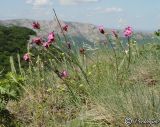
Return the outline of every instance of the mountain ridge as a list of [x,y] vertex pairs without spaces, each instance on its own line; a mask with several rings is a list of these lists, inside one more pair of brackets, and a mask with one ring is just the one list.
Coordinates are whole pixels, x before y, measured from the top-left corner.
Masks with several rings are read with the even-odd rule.
[[[92,43],[100,42],[104,42],[106,40],[104,36],[100,33],[96,25],[88,23],[75,22],[65,21],[60,21],[61,23],[61,25],[68,24],[69,28],[68,29],[68,33],[67,31],[66,35],[72,38],[76,37],[77,38],[82,38],[81,41],[86,41]],[[29,28],[33,30],[32,25],[33,21],[37,21],[40,23],[42,30],[40,31],[36,32],[41,36],[47,35],[49,32],[54,31],[59,34],[62,35],[61,30],[57,21],[55,20],[57,19],[49,20],[42,20],[24,19],[13,19],[9,20],[0,20],[0,24],[2,25],[9,26],[15,25],[18,26],[25,27]],[[151,37],[152,35],[151,33],[138,31],[137,33],[135,30],[136,39],[140,39],[140,40],[144,38],[145,37]],[[108,33],[111,33],[112,29],[106,28],[105,27],[105,31]],[[123,31],[118,29],[120,37],[123,37]]]

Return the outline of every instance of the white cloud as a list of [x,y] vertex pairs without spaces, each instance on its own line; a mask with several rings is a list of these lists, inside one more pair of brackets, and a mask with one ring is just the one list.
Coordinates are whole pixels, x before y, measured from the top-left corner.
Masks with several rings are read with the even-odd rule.
[[59,0],[60,4],[65,5],[72,5],[82,3],[84,3],[97,2],[101,0]]
[[94,9],[96,10],[94,11],[97,11],[99,13],[113,13],[122,12],[124,10],[122,8],[116,7],[104,8],[98,7]]
[[30,4],[36,7],[47,5],[51,4],[51,1],[49,0],[26,0],[26,3],[29,4]]
[[107,8],[103,11],[107,13],[118,12],[122,12],[124,10],[121,8],[111,7],[113,8]]

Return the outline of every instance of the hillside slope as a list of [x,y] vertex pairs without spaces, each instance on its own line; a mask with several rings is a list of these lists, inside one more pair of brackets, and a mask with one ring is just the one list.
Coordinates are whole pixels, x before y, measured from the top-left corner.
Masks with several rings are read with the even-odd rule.
[[[3,70],[5,72],[9,71],[10,67],[10,63],[9,60],[10,56],[17,57],[18,52],[19,53],[21,57],[27,50],[27,44],[30,37],[30,35],[36,35],[36,34],[33,30],[23,27],[15,26],[9,27],[1,26],[0,24],[0,71]],[[17,60],[17,58],[14,59]]]
[[[68,24],[69,26],[69,30],[68,28],[67,36],[70,38],[67,40],[73,40],[76,42],[81,43],[86,42],[90,44],[92,44],[98,42],[104,42],[105,40],[104,36],[100,34],[98,30],[96,25],[86,23],[74,22],[65,22],[61,21],[61,24]],[[59,34],[62,35],[60,29],[60,28],[56,20],[55,19],[51,21],[47,20],[39,20],[38,22],[40,23],[42,30],[37,32],[40,35],[45,35],[52,31],[54,31]],[[31,25],[34,20],[28,19],[17,19],[13,20],[0,20],[0,24],[7,26],[15,25],[18,26],[26,27],[32,29],[32,27]],[[139,32],[135,32],[135,38],[141,41],[141,40],[145,39],[145,41],[152,38],[153,35],[151,33],[138,31]],[[121,37],[123,37],[123,30],[118,30]],[[106,28],[106,32],[109,33],[111,33],[112,30]]]
[[[97,27],[95,25],[91,24],[82,23],[76,22],[63,22],[62,20],[61,24],[63,25],[64,24],[68,24],[69,26],[68,32],[67,35],[74,38],[80,37],[84,41],[95,42],[93,41],[97,40],[97,38],[98,36],[101,40],[104,39],[101,35],[97,29]],[[58,24],[56,20],[51,21],[45,20],[39,20],[38,22],[40,23],[42,30],[42,31],[37,32],[41,35],[44,35],[48,33],[49,32],[54,31],[60,34],[61,34],[59,25]],[[26,27],[32,29],[32,27],[31,25],[34,20],[24,19],[17,19],[13,20],[0,20],[0,24],[7,26],[15,25],[18,26]]]

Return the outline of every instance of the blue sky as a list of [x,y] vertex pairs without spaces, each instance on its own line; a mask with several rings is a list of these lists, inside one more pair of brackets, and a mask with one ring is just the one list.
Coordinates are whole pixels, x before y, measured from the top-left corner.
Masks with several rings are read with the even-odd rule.
[[36,20],[40,19],[47,20],[53,19],[53,13],[52,8],[56,8],[55,9],[60,19],[68,21],[75,21],[87,23],[91,23],[97,25],[103,25],[108,28],[123,28],[128,25],[132,26],[135,30],[152,30],[152,31],[157,29],[160,28],[160,0],[1,0],[0,5],[0,19],[32,19]]

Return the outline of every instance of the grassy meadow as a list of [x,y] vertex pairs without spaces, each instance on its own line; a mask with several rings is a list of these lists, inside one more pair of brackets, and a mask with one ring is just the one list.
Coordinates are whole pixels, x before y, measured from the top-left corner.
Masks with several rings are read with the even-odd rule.
[[[115,30],[112,34],[106,33],[104,29],[100,28],[101,35],[106,37],[106,44],[95,43],[94,47],[80,47],[78,48],[66,38],[67,28],[60,25],[63,37],[62,38],[52,33],[48,40],[52,38],[51,42],[42,44],[37,41],[32,40],[35,46],[28,44],[26,57],[22,59],[19,55],[15,58],[10,57],[11,71],[6,74],[5,78],[0,80],[0,126],[5,127],[125,127],[129,126],[134,127],[142,126],[146,127],[153,126],[158,127],[158,120],[160,120],[160,71],[160,44],[153,42],[139,45],[140,42],[135,40],[133,30],[125,36],[126,44],[121,44],[123,43],[118,34]],[[21,67],[21,62],[23,61],[27,62],[25,67]],[[34,26],[36,30],[41,29],[37,26]],[[18,66],[14,67],[17,60]],[[46,41],[47,37],[43,40]]]

